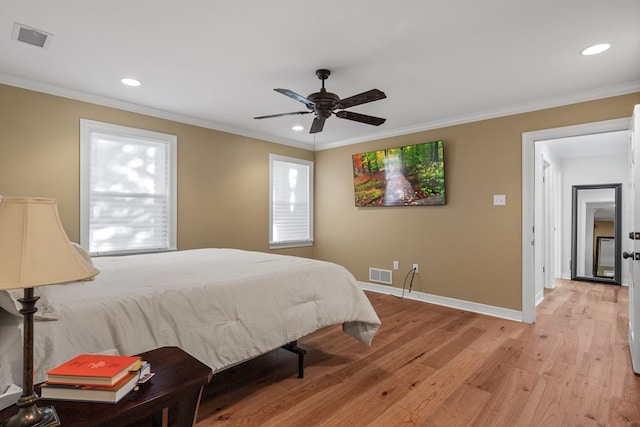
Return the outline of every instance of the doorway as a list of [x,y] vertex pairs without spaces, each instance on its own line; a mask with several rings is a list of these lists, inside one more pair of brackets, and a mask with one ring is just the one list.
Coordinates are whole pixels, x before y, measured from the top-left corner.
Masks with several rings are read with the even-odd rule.
[[[534,219],[542,217],[542,204],[538,198],[542,191],[537,191],[541,186],[541,182],[536,182],[536,167],[541,168],[541,162],[536,160],[536,142],[565,138],[576,137],[629,130],[630,122],[629,118],[611,120],[523,133],[522,138],[522,321],[528,323],[535,323],[536,289],[536,283],[542,283],[540,264],[546,255],[538,252],[539,245],[534,244],[543,240],[541,227],[534,227]],[[563,278],[566,273],[568,279],[569,263],[568,257],[561,256],[561,264],[555,270],[563,271]],[[565,216],[563,212],[561,223],[565,232],[571,228],[565,221]],[[562,197],[562,212],[568,211],[564,207],[570,198]],[[562,244],[562,254],[569,250],[569,245]],[[547,242],[546,247],[552,246]],[[537,176],[542,176],[540,171]],[[562,188],[566,188],[564,182]]]

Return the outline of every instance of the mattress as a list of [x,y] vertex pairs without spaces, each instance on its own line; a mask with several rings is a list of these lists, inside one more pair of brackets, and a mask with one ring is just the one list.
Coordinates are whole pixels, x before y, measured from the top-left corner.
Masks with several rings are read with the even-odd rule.
[[[102,272],[92,280],[36,288],[41,296],[34,337],[34,381],[39,382],[46,380],[46,371],[81,353],[109,352],[123,354],[136,354],[163,346],[178,346],[216,371],[252,358],[303,337],[323,327],[341,324],[345,333],[366,345],[370,344],[380,325],[380,321],[369,301],[350,272],[338,264],[304,258],[233,249],[209,248],[162,253],[93,258],[94,265]],[[0,310],[0,377],[2,381],[22,385],[22,370],[21,315]]]

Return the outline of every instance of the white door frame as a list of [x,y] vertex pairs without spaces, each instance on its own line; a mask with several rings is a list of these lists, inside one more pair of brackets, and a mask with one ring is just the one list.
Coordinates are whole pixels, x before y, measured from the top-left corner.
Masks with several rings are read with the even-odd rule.
[[543,261],[535,258],[534,243],[537,238],[540,242],[539,230],[534,230],[534,214],[536,210],[535,187],[534,171],[535,167],[535,142],[538,141],[593,134],[625,130],[630,130],[630,117],[624,118],[542,130],[527,132],[522,133],[522,320],[526,323],[535,323],[535,284],[536,264]]
[[[638,177],[640,173],[640,150],[638,138],[640,115],[640,104],[634,106],[632,128],[630,131],[630,142],[629,147],[630,154],[629,165],[631,194],[629,206],[630,213],[629,217],[630,231],[635,232],[640,224],[638,219],[640,216],[640,189],[638,181]],[[639,268],[635,261],[631,261],[628,265],[630,273],[629,294],[629,344],[633,369],[636,374],[640,374],[640,291],[638,287],[640,283],[638,279],[639,273]],[[635,240],[628,240],[626,247],[633,252],[640,251],[640,244]]]
[[541,261],[534,264],[535,271],[534,275],[535,299],[536,308],[543,300],[544,290],[547,286],[547,275],[550,266],[548,257],[553,243],[549,236],[548,232],[550,227],[549,214],[551,209],[549,183],[547,173],[552,164],[550,160],[541,152],[539,143],[535,148],[535,158],[539,163],[534,165],[534,182],[541,185],[534,185],[534,199],[536,202],[536,209],[534,212],[534,229],[542,231],[537,235],[538,239],[534,248],[534,258]]
[[562,174],[558,167],[554,164],[552,165],[553,171],[553,193],[555,198],[554,203],[555,208],[553,221],[554,227],[554,235],[553,240],[555,243],[555,248],[554,252],[555,256],[553,264],[554,264],[554,270],[553,279],[562,277],[562,229],[561,217],[562,187]]
[[555,202],[557,199],[555,192],[554,171],[554,163],[546,162],[544,169],[544,207],[544,229],[545,249],[542,255],[544,261],[543,284],[543,289],[554,287],[555,271],[556,238],[555,231],[556,227],[555,218],[555,213],[557,209]]

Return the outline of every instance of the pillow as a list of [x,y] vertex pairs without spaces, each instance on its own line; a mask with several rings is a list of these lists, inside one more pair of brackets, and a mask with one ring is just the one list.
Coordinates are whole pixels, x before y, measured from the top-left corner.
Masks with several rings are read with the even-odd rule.
[[[88,253],[82,246],[77,243],[73,242],[71,242],[71,244],[86,262],[92,266],[93,266],[93,262],[92,259]],[[88,278],[82,279],[82,281],[92,281],[96,278],[93,276]]]
[[9,293],[9,291],[4,290],[0,292],[0,307],[6,311],[16,316],[23,317],[19,312],[19,307],[20,305],[18,301],[13,299],[12,294]]
[[85,261],[93,265],[92,259],[85,249],[79,244],[74,242],[70,242],[71,244],[82,257]]
[[[15,289],[13,290],[6,290],[0,291],[0,307],[11,314],[22,318],[24,316],[19,312],[23,305],[17,300],[24,296],[24,289]],[[38,310],[34,315],[34,319],[39,320],[57,320],[58,316],[54,309],[49,304],[45,296],[37,286],[34,290],[34,295],[41,297],[36,303],[36,307]]]
[[[0,308],[18,317],[23,317],[20,311],[22,304],[17,300],[24,296],[24,289],[16,289],[14,290],[8,290],[0,291]],[[36,304],[38,310],[34,315],[34,319],[39,320],[57,320],[58,317],[55,311],[50,305],[46,296],[46,287],[34,287],[34,295],[40,297]],[[92,259],[83,247],[76,243],[71,242],[72,245],[85,261],[93,265]],[[93,276],[82,281],[88,281],[95,280]]]

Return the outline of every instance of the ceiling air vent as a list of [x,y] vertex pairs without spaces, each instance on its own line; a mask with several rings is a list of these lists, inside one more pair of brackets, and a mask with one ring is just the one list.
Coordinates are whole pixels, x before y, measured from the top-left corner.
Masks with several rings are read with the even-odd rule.
[[47,48],[53,35],[40,30],[17,23],[14,23],[12,38],[13,40],[17,40],[28,44],[42,48]]

